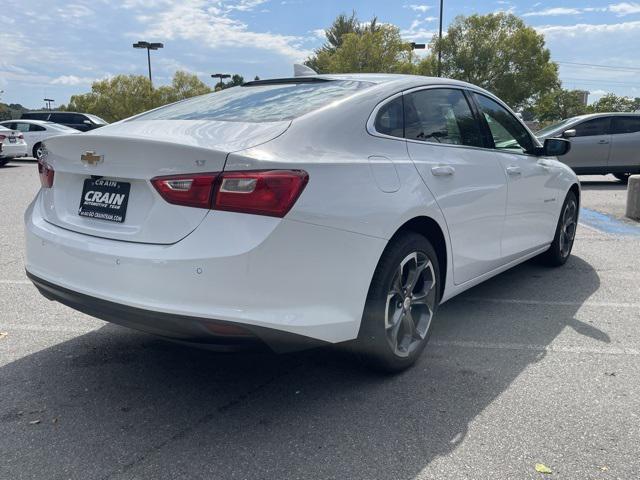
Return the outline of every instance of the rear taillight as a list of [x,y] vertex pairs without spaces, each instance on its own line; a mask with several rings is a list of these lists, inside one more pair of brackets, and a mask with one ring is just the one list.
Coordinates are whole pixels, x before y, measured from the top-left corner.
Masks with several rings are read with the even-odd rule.
[[269,171],[245,171],[156,177],[150,181],[165,200],[172,204],[268,216],[283,217],[288,213],[306,186],[309,178],[307,172],[296,170],[271,170]]
[[38,160],[38,171],[41,184],[43,188],[50,188],[53,186],[54,178],[54,169],[47,163],[43,160]]
[[23,134],[20,134],[16,137],[19,139],[23,140],[24,138]]
[[199,208],[210,208],[213,188],[214,183],[219,174],[215,173],[206,173],[208,174],[188,175],[181,175],[166,177],[157,177],[151,180],[152,184],[160,194],[168,203]]
[[5,135],[0,135],[0,142],[1,142],[7,138]]

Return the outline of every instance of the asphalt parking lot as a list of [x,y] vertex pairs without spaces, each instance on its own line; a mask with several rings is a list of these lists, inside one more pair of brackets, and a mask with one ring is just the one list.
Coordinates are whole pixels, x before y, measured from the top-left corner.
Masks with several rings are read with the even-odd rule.
[[541,462],[554,472],[546,477],[569,479],[636,479],[640,466],[640,225],[619,220],[624,210],[625,188],[610,177],[583,177],[583,215],[572,257],[564,268],[548,269],[530,261],[442,305],[429,348],[415,369],[394,377],[375,376],[332,348],[281,356],[264,353],[221,354],[186,348],[87,317],[41,297],[24,275],[22,215],[39,186],[34,163],[16,161],[0,171],[0,458],[0,479],[132,479],[136,478],[247,479],[333,478],[338,479],[534,479],[544,477],[534,469]]

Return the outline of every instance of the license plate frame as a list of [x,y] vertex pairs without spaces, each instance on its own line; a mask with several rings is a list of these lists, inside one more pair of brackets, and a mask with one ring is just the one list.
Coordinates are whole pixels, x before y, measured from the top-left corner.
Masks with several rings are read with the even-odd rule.
[[123,223],[126,218],[131,185],[129,182],[123,182],[101,178],[88,178],[84,180],[81,198],[78,210],[78,215],[83,217],[117,223]]

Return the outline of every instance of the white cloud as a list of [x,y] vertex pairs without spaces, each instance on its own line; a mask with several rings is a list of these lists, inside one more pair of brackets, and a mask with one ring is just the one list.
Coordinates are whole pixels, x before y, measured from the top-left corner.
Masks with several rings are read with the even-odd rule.
[[640,13],[640,3],[631,2],[633,3],[622,2],[624,3],[609,5],[608,9],[612,12],[618,14],[619,16],[623,16],[627,15]]
[[433,7],[426,5],[411,4],[406,7],[409,8],[415,11],[422,12],[420,13],[425,13]]
[[[535,27],[538,31],[542,33],[547,37],[552,37],[567,36],[574,37],[581,34],[585,35],[590,34],[604,33],[609,34],[632,33],[640,33],[640,21],[633,21],[614,24],[584,24],[584,23],[572,25],[555,25]],[[618,40],[622,40],[621,36]]]
[[279,34],[268,32],[254,32],[244,23],[232,17],[233,11],[247,11],[262,3],[262,0],[237,0],[233,2],[218,2],[214,6],[203,0],[183,0],[182,2],[163,6],[154,12],[144,7],[144,14],[137,17],[139,21],[146,24],[146,30],[130,34],[131,37],[146,36],[152,38],[193,40],[203,46],[213,48],[229,47],[259,49],[272,51],[296,61],[303,60],[313,52],[302,47],[305,38],[297,36]]
[[536,11],[530,12],[523,14],[523,17],[542,16],[549,16],[570,15],[574,15],[582,13],[581,9],[558,7],[553,8],[548,8],[540,11]]
[[95,79],[87,77],[80,77],[73,75],[63,75],[52,79],[50,83],[56,85],[76,86],[77,85],[88,85],[92,83]]

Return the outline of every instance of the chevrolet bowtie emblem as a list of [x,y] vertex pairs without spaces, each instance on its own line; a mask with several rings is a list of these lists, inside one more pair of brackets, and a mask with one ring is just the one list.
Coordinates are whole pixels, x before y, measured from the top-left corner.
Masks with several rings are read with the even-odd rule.
[[104,156],[102,155],[97,155],[95,151],[86,151],[85,153],[81,155],[81,161],[84,163],[92,165],[98,164],[104,160]]

